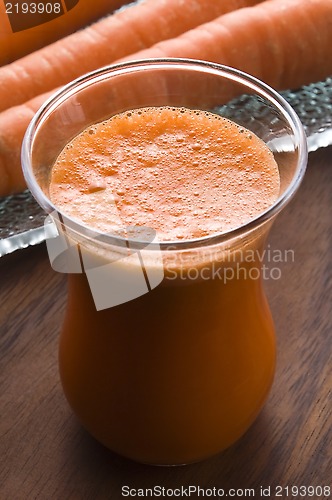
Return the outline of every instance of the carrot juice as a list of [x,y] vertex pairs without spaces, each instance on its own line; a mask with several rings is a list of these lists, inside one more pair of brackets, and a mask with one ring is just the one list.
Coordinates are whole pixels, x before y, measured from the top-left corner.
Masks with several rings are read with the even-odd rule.
[[[154,464],[182,464],[204,459],[228,447],[246,431],[261,409],[272,383],[275,360],[275,345],[273,323],[258,274],[262,264],[259,256],[264,244],[267,226],[236,236],[223,245],[215,244],[213,236],[245,225],[270,207],[279,196],[280,182],[278,167],[270,150],[254,133],[213,113],[179,107],[159,106],[129,110],[88,127],[70,141],[57,158],[52,168],[49,192],[52,203],[64,213],[85,225],[109,234],[124,226],[146,226],[155,230],[161,243],[170,243],[163,253],[164,278],[161,284],[149,292],[128,302],[100,311],[96,310],[86,276],[82,274],[70,274],[68,308],[60,340],[60,374],[66,397],[82,423],[98,440],[117,453],[138,461]],[[172,243],[196,241],[205,242],[198,250],[193,245],[172,253]]]

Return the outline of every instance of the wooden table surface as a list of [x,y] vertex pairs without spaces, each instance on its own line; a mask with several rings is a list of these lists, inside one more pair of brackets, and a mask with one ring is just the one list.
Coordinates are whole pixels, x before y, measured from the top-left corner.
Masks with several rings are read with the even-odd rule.
[[[98,443],[83,430],[68,406],[60,386],[57,363],[57,342],[66,300],[66,277],[51,270],[44,245],[17,252],[0,260],[0,500],[61,499],[121,499],[123,485],[137,489],[158,486],[170,489],[193,486],[210,489],[221,489],[237,498],[248,496],[262,498],[270,493],[270,498],[332,498],[327,489],[332,486],[332,418],[331,414],[332,358],[331,256],[332,252],[332,147],[310,154],[308,171],[296,197],[278,218],[272,230],[269,241],[272,249],[294,250],[294,259],[279,263],[282,278],[266,280],[266,287],[276,324],[278,344],[278,359],[276,376],[270,396],[260,416],[240,441],[218,456],[194,465],[179,467],[156,467],[140,465],[116,456]],[[294,486],[315,487],[295,494]],[[200,498],[197,493],[190,498]]]

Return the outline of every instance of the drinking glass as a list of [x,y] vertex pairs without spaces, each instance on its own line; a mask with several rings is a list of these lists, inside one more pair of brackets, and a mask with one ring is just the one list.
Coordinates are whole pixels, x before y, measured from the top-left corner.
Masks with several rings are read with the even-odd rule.
[[[306,140],[300,121],[288,103],[275,91],[255,78],[235,69],[202,61],[179,59],[152,59],[119,64],[103,68],[77,79],[55,94],[36,114],[26,133],[22,149],[23,169],[28,186],[40,205],[52,218],[53,223],[46,225],[49,252],[54,268],[68,273],[68,303],[59,343],[59,369],[64,392],[71,407],[83,425],[96,439],[118,454],[143,463],[166,465],[185,464],[202,460],[223,450],[240,438],[256,418],[268,395],[274,377],[276,353],[274,327],[263,286],[263,256],[268,233],[275,218],[294,195],[304,174],[307,160]],[[280,177],[280,195],[273,205],[244,224],[231,230],[184,241],[158,241],[156,235],[132,227],[106,234],[75,219],[51,202],[49,192],[50,173],[55,160],[66,144],[87,127],[124,111],[151,106],[171,106],[210,111],[224,115],[258,135],[271,150],[278,165]],[[240,102],[250,99],[253,115],[244,114]]]

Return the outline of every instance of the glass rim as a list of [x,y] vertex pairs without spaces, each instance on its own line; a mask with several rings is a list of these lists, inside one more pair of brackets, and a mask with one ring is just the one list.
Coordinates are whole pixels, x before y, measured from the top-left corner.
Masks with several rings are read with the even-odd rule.
[[[242,234],[253,230],[274,217],[287,205],[297,190],[305,174],[307,163],[308,153],[306,136],[301,121],[292,107],[276,90],[257,78],[245,72],[229,66],[197,59],[179,58],[152,58],[148,59],[138,59],[106,66],[85,74],[65,85],[49,97],[36,113],[30,123],[25,133],[21,150],[21,160],[23,173],[28,187],[39,205],[48,213],[56,212],[65,218],[73,228],[81,228],[100,241],[114,245],[123,245],[125,238],[109,233],[104,233],[65,213],[51,202],[39,185],[33,172],[31,158],[34,139],[45,119],[60,105],[72,96],[99,81],[105,80],[111,76],[115,76],[142,70],[150,70],[154,68],[172,69],[177,68],[203,72],[225,78],[241,85],[245,85],[273,104],[291,127],[299,154],[294,174],[291,181],[285,190],[270,207],[253,218],[246,222],[229,230],[217,232],[203,237],[183,240],[163,240],[157,243],[155,247],[161,250],[184,250],[219,244],[237,237]],[[133,241],[132,245],[140,248],[147,242]]]

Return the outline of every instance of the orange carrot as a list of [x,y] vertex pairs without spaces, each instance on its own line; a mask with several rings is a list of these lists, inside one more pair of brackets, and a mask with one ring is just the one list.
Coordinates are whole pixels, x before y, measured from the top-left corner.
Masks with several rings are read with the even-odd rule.
[[0,111],[24,102],[33,97],[64,84],[86,72],[111,63],[115,60],[137,51],[151,46],[159,41],[175,37],[184,32],[227,12],[249,5],[253,5],[263,0],[186,0],[184,4],[182,0],[145,0],[120,11],[79,32],[73,34],[0,69]]
[[58,2],[48,3],[37,2],[33,4],[25,2],[0,2],[0,66],[7,64],[76,31],[90,23],[96,21],[103,16],[110,14],[116,9],[129,2],[130,0],[59,0]]
[[140,51],[121,59],[121,61],[136,59],[167,57],[181,57],[207,60],[232,66],[252,74],[277,89],[294,88],[325,78],[332,74],[332,0],[272,0],[267,0],[255,6],[245,8],[229,13],[189,31],[174,39],[161,42],[148,49]]
[[26,128],[36,112],[40,107],[53,93],[53,91],[36,97],[25,104],[13,107],[1,113],[0,114],[0,196],[4,196],[13,192],[17,192],[22,191],[25,187],[25,183],[21,169],[20,154],[21,147]]
[[[245,8],[223,16],[210,23],[198,27],[176,38],[158,44],[147,50],[133,54],[126,59],[136,59],[144,57],[184,57],[209,60],[234,66],[257,76],[276,88],[292,88],[324,78],[332,74],[332,55],[331,51],[332,31],[332,0],[306,0],[304,5],[303,0],[267,0],[256,7]],[[24,132],[35,111],[44,100],[46,96],[40,96],[22,106],[18,106],[0,114],[0,195],[21,190],[24,184],[20,163],[20,148]]]

